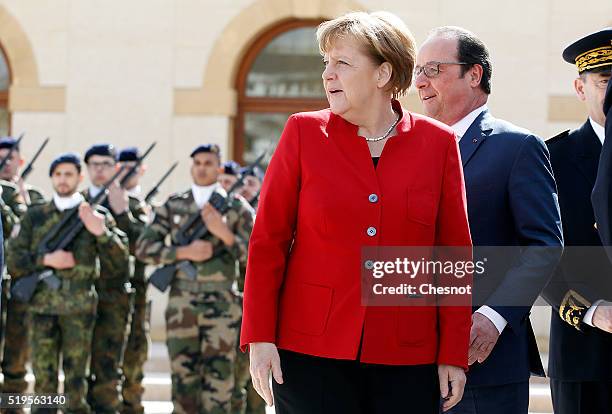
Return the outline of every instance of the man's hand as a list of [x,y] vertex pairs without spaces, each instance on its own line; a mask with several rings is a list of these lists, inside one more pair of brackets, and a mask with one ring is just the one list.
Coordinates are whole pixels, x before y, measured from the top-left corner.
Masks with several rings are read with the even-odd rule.
[[499,332],[493,322],[484,315],[477,312],[474,312],[472,316],[472,323],[470,335],[470,343],[468,359],[468,364],[471,365],[477,361],[480,363],[484,362],[493,349],[500,335]]
[[43,264],[48,267],[58,270],[68,269],[73,268],[76,264],[74,257],[72,252],[61,250],[57,250],[53,252],[45,254],[43,260]]
[[606,301],[602,301],[596,308],[592,318],[592,322],[594,326],[608,333],[612,333],[612,302]]
[[466,382],[466,378],[464,370],[462,368],[444,364],[438,366],[438,372],[441,396],[444,401],[442,407],[443,411],[447,411],[461,401],[463,395]]
[[128,195],[126,190],[119,185],[118,181],[114,181],[109,187],[108,199],[111,208],[114,214],[118,215],[123,213],[127,211],[129,207]]
[[218,238],[224,242],[227,246],[231,246],[234,242],[234,236],[233,234],[226,224],[223,217],[213,206],[206,202],[201,211],[201,217],[209,231]]
[[100,236],[104,233],[106,229],[104,216],[98,212],[93,210],[89,204],[84,202],[79,205],[79,217],[83,222],[85,227],[89,232],[95,236]]
[[211,258],[213,253],[213,246],[211,242],[203,240],[196,240],[185,246],[179,247],[177,250],[177,260],[188,260],[196,262],[202,262],[207,260]]
[[280,364],[280,359],[276,345],[272,343],[261,342],[259,343],[253,343],[249,344],[250,356],[250,372],[254,388],[257,392],[265,401],[268,406],[273,406],[273,396],[269,384],[269,376],[271,370],[274,380],[279,384],[283,384],[282,372]]

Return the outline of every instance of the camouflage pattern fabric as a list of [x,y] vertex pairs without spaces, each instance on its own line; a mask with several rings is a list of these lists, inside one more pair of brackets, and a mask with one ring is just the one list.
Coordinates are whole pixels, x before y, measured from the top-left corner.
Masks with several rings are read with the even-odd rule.
[[143,368],[147,358],[150,340],[149,332],[150,328],[150,302],[147,302],[146,295],[146,285],[138,283],[133,283],[135,290],[135,298],[133,311],[131,317],[131,323],[127,346],[124,355],[123,367],[124,379],[122,391],[123,401],[123,407],[120,411],[124,414],[133,414],[144,413],[144,408],[142,405],[142,398],[144,391],[142,383],[144,376]]
[[[27,310],[27,305],[15,300],[10,297],[10,276],[7,275],[2,287],[2,309],[4,316],[4,333],[5,341],[2,350],[2,361],[1,365],[4,381],[1,388],[3,393],[23,393],[27,390],[26,373],[26,364],[29,360],[31,350],[29,338],[30,324],[30,316]],[[26,208],[17,188],[6,186],[7,190],[2,192],[7,195],[7,202],[13,213],[20,217],[25,214]],[[32,204],[39,204],[44,202],[44,197],[39,190],[26,184],[27,189]],[[17,413],[22,412],[19,410],[11,411]]]
[[[60,289],[54,290],[44,283],[39,283],[28,306],[32,316],[32,364],[36,381],[36,392],[57,392],[57,378],[59,374],[59,355],[63,355],[63,368],[66,378],[64,389],[74,406],[64,412],[90,413],[89,407],[85,401],[87,389],[86,378],[93,324],[97,300],[97,296],[93,286],[98,275],[97,262],[115,272],[127,271],[128,253],[123,234],[115,227],[114,221],[108,212],[101,210],[105,214],[107,230],[100,236],[94,236],[85,229],[81,230],[68,248],[73,253],[76,263],[74,268],[53,271],[61,281]],[[31,206],[23,217],[19,234],[7,244],[7,268],[14,279],[44,270],[42,254],[38,253],[38,246],[51,229],[69,211],[59,212],[52,201],[41,205]],[[45,412],[38,408],[35,412]]]
[[[123,401],[122,414],[140,414],[145,412],[142,403],[142,398],[144,391],[142,383],[144,376],[143,368],[147,358],[150,339],[149,333],[150,321],[150,305],[147,301],[146,294],[147,287],[145,277],[145,264],[132,256],[134,268],[131,284],[135,291],[134,303],[128,340],[123,359],[123,370],[124,378],[122,390]],[[130,211],[132,215],[142,226],[133,225],[133,229],[139,235],[147,222],[146,206],[144,202],[131,196],[129,200]],[[133,256],[137,237],[133,236],[130,240],[130,252]]]
[[[131,273],[129,267],[123,268],[116,272],[114,268],[108,268],[101,264],[100,268],[101,278],[95,283],[99,298],[93,336],[91,355],[91,373],[89,381],[89,389],[88,400],[94,412],[102,414],[119,412],[123,405],[122,391],[123,379],[123,359],[130,327],[130,317],[133,309],[134,293],[130,283]],[[127,235],[129,245],[136,238],[143,226],[133,216],[130,211],[118,215],[113,213],[107,200],[102,205],[110,211],[117,224],[118,228]],[[86,200],[91,200],[89,191],[85,189],[82,193]]]
[[[200,211],[195,203],[191,190],[173,195],[162,205],[156,208],[154,218],[151,224],[146,226],[137,243],[136,250],[137,258],[148,264],[157,265],[171,264],[176,262],[177,238],[180,229],[192,214],[196,214]],[[252,227],[254,214],[250,206],[242,197],[236,196],[233,201],[233,206],[225,215],[227,225],[235,234],[235,243],[230,247],[224,247],[223,242],[211,234],[206,235],[203,239],[211,242],[215,251],[220,249],[224,252],[204,262],[193,263],[198,271],[196,281],[201,283],[214,282],[219,282],[224,285],[237,279],[239,273],[238,266],[245,265],[248,251],[248,241]],[[174,279],[191,281],[184,272],[179,271]],[[165,240],[169,234],[172,243],[167,244]],[[219,193],[225,195],[223,189],[217,189]]]
[[[250,375],[249,366],[249,356],[248,352],[244,353],[237,349],[234,371],[235,379],[235,385],[232,397],[232,414],[265,414],[265,402],[254,389]],[[237,344],[239,344],[240,333],[238,333],[237,340]],[[241,325],[241,319],[238,324]]]
[[[95,315],[90,313],[83,314],[61,315],[33,314],[32,324],[37,328],[33,330],[32,339],[33,350],[35,357],[33,361],[33,370],[36,376],[35,393],[40,394],[56,393],[58,389],[59,357],[61,352],[63,364],[65,391],[67,398],[68,405],[62,412],[67,413],[88,413],[92,412],[86,400],[89,352],[82,352],[90,348],[92,339],[92,333]],[[32,413],[56,413],[56,409],[33,408]]]
[[[242,197],[232,197],[232,208],[225,215],[226,224],[235,235],[235,243],[229,247],[224,246],[223,242],[210,233],[203,238],[212,243],[216,254],[208,261],[193,263],[197,270],[196,280],[192,280],[182,271],[178,271],[172,282],[166,317],[167,343],[171,361],[172,377],[172,396],[175,413],[231,413],[231,399],[234,387],[234,365],[241,308],[232,287],[238,275],[238,267],[246,262],[248,243],[253,223],[253,211]],[[155,215],[152,223],[146,227],[136,246],[137,258],[151,264],[170,264],[176,262],[177,239],[180,229],[192,214],[198,214],[200,210],[195,203],[190,190],[170,197],[163,205],[155,209]],[[219,194],[226,195],[223,190],[218,189]],[[170,235],[170,244],[166,241]]]
[[42,204],[46,202],[46,200],[43,193],[40,189],[36,187],[26,183],[25,186],[29,196],[31,205],[33,205]]
[[[232,398],[232,414],[265,414],[265,402],[254,389],[250,375],[249,366],[250,362],[248,352],[244,353],[237,349],[235,365],[235,386]],[[246,270],[246,266],[239,266],[239,275],[236,285],[242,308],[242,297],[244,289]],[[239,345],[240,330],[237,337]],[[239,326],[242,324],[240,320]]]
[[95,413],[117,413],[121,409],[123,401],[121,396],[123,355],[127,341],[127,336],[129,332],[130,315],[133,304],[133,297],[130,286],[113,286],[105,285],[103,281],[98,281],[95,288],[99,293],[99,299],[93,335],[93,341],[91,349],[91,373],[88,400]]
[[195,413],[223,414],[231,412],[231,398],[234,387],[234,361],[236,353],[237,339],[236,333],[239,325],[241,310],[236,298],[230,291],[216,292],[194,293],[172,287],[166,312],[167,344],[171,361],[172,377],[172,397],[174,404],[174,413],[180,414]]

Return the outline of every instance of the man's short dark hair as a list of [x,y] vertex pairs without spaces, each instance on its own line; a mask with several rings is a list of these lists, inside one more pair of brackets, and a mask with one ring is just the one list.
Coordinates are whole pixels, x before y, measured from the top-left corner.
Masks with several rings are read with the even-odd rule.
[[483,69],[480,87],[487,95],[491,93],[491,87],[492,65],[489,53],[484,43],[471,32],[460,27],[452,26],[445,26],[434,29],[431,33],[429,37],[439,36],[457,39],[458,43],[457,57],[459,62],[464,62],[470,65],[461,65],[461,76],[464,76],[471,67],[476,64],[480,65]]

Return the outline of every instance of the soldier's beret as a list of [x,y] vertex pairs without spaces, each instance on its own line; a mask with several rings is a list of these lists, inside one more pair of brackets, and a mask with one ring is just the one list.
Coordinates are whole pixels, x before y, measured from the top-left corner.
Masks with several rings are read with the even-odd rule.
[[139,151],[137,147],[126,147],[120,151],[118,157],[118,161],[122,162],[131,161],[138,161],[140,155]]
[[95,144],[90,147],[85,153],[84,158],[85,163],[88,163],[89,158],[94,155],[105,156],[109,156],[115,159],[116,157],[116,151],[115,147],[111,144],[107,143],[98,143],[100,144]]
[[608,66],[612,66],[612,27],[608,27],[583,37],[577,40],[565,48],[562,55],[564,60],[569,63],[576,65],[579,73],[592,70],[601,67]]
[[54,159],[50,165],[49,176],[51,176],[58,165],[65,163],[70,163],[75,165],[79,173],[81,172],[81,161],[79,155],[70,151],[69,153],[65,153],[61,154]]
[[[10,149],[14,147],[17,142],[18,141],[14,138],[9,136],[5,136],[5,137],[0,138],[0,149]],[[18,148],[19,147],[15,148],[18,149]]]
[[242,167],[240,170],[240,174],[243,174],[250,175],[260,180],[258,181],[263,181],[264,175],[264,173],[259,167],[255,166],[255,167],[252,171],[247,167]]
[[230,161],[227,161],[222,164],[223,172],[225,174],[230,175],[234,175],[234,176],[238,175],[240,169],[240,165],[236,162],[232,160],[228,160]]
[[192,157],[193,158],[196,154],[201,153],[212,153],[216,154],[220,157],[220,148],[218,145],[214,144],[204,144],[198,146],[191,152],[190,157]]

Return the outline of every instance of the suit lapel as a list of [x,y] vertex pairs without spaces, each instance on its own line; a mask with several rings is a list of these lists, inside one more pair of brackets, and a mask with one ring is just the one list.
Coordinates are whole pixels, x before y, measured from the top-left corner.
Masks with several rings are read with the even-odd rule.
[[490,114],[488,110],[485,110],[475,119],[461,139],[459,145],[464,169],[478,148],[482,144],[493,129],[493,123],[494,119]]
[[594,186],[597,174],[599,159],[602,147],[601,143],[598,138],[591,125],[589,119],[587,122],[580,127],[579,134],[579,139],[575,161],[577,166],[585,177],[591,189]]

